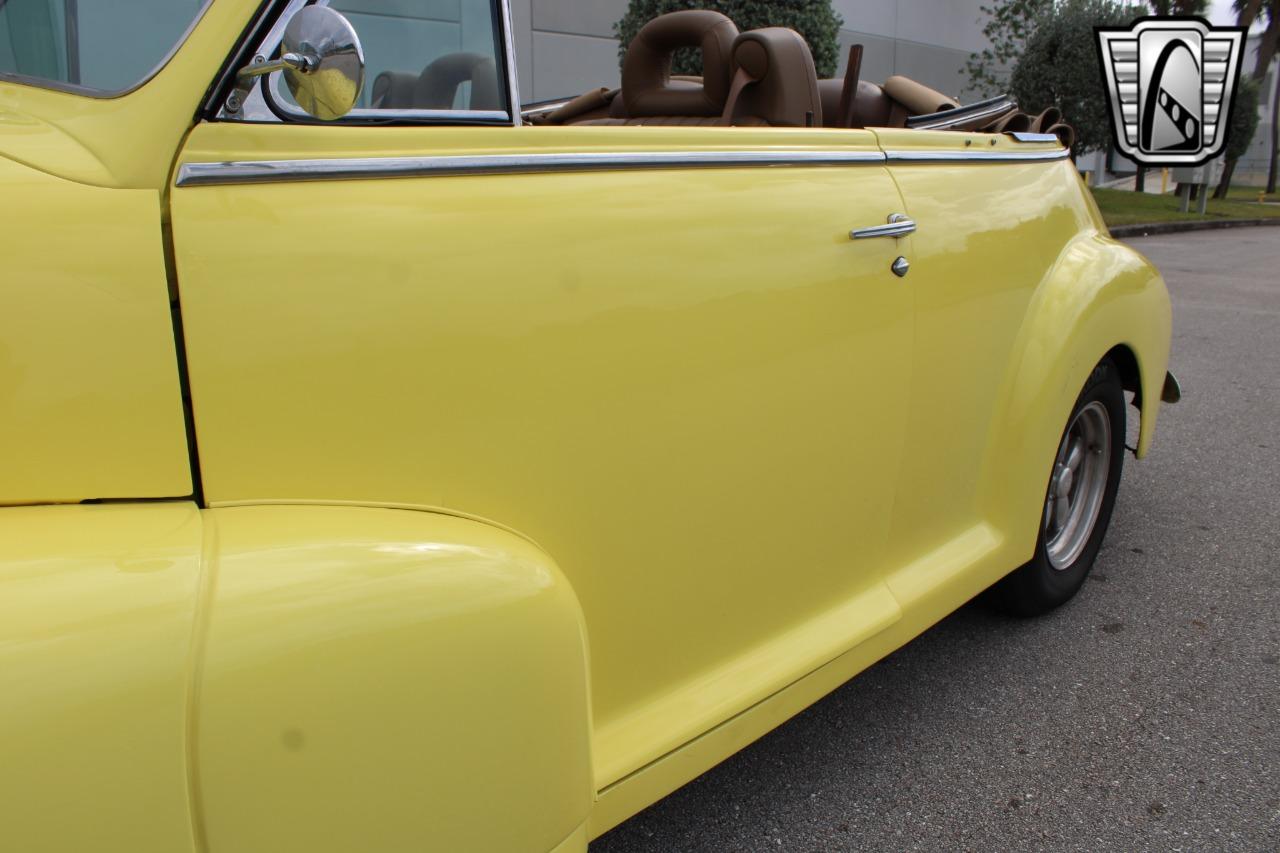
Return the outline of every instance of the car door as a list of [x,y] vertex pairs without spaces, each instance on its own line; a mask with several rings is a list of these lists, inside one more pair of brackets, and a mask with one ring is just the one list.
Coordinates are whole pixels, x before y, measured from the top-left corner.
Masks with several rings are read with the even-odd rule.
[[[899,250],[893,238],[850,241],[850,228],[882,224],[902,206],[872,133],[863,131],[513,126],[506,77],[500,109],[466,100],[432,111],[359,109],[331,125],[299,121],[274,80],[250,94],[243,111],[195,126],[180,155],[171,195],[174,247],[205,497],[213,504],[270,501],[354,502],[429,508],[488,519],[532,537],[558,561],[581,601],[589,636],[597,785],[619,779],[890,625],[899,611],[885,584],[884,550],[902,447],[911,372],[912,291],[889,270]],[[465,0],[451,36],[391,4],[333,2],[366,38],[366,61],[377,74],[416,50],[424,65],[446,50],[490,51],[498,68],[511,65],[489,3]]]

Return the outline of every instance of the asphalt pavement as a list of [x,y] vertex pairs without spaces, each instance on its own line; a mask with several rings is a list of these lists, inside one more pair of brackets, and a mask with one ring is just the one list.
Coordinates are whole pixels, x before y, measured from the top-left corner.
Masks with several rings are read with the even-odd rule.
[[1114,518],[1092,576],[1075,600],[1044,618],[1017,621],[972,603],[778,729],[590,845],[592,853],[671,851],[967,850],[992,851],[1280,850],[1280,320],[1280,228],[1249,228],[1135,239],[1130,242],[1162,269],[1174,298],[1173,368],[1185,390],[1182,404],[1163,407],[1152,455],[1140,463],[1128,456]]

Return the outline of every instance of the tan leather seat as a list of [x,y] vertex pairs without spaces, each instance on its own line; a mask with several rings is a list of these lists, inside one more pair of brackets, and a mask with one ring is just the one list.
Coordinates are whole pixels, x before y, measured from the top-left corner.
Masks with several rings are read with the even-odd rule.
[[[858,80],[854,99],[853,122],[852,127],[887,127],[892,106],[892,102],[881,87],[868,81]],[[823,125],[827,127],[840,127],[840,107],[843,94],[844,81],[836,78],[818,79],[818,86],[822,104]]]
[[1033,119],[1025,113],[1015,110],[982,128],[982,132],[995,133],[1003,133],[1024,132],[1032,130]]
[[500,100],[497,68],[493,58],[477,54],[461,52],[444,55],[433,61],[418,76],[401,72],[383,72],[375,78],[372,94],[373,109],[453,109],[459,86],[469,81],[472,85],[467,108],[474,110],[498,110],[504,108]]
[[734,42],[732,53],[732,67],[734,74],[729,103],[725,110],[725,124],[740,124],[753,119],[771,126],[821,126],[823,110],[813,59],[807,43],[796,31],[778,26],[741,33]]
[[1034,132],[1045,133],[1049,132],[1049,129],[1055,125],[1061,123],[1062,118],[1060,110],[1054,107],[1049,107],[1033,118],[1031,128]]
[[911,116],[931,114],[958,107],[959,102],[933,89],[906,77],[895,75],[887,79],[883,85],[883,91],[892,100],[892,107],[887,126],[900,127],[905,126],[905,119]]

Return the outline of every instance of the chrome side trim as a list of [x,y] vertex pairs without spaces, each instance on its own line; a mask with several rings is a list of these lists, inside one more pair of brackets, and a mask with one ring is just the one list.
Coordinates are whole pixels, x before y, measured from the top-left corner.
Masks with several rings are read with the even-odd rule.
[[1018,142],[1030,143],[1037,142],[1049,142],[1060,143],[1058,136],[1051,133],[1045,133],[1017,131],[1006,133]]
[[1070,151],[1060,148],[1052,150],[1024,151],[820,151],[619,152],[546,153],[499,155],[353,158],[290,160],[232,161],[183,164],[178,171],[177,186],[295,181],[522,173],[711,167],[829,166],[889,162],[1025,162],[1052,161],[1068,158]]
[[909,117],[906,121],[906,127],[910,129],[929,130],[945,129],[986,120],[990,121],[1017,108],[1017,102],[1006,94],[996,97],[951,109],[933,113]]
[[600,152],[491,155],[240,161],[182,164],[176,182],[178,187],[221,184],[400,177],[445,176],[471,174],[483,175],[548,172],[647,169],[674,169],[692,167],[743,167],[844,165],[885,162],[885,154],[870,151],[772,151],[668,152]]
[[[354,108],[332,123],[358,124],[362,121],[374,123],[383,123],[400,120],[414,121],[459,122],[469,122],[509,125],[511,119],[504,110],[432,109],[416,109],[412,108],[390,109]],[[275,105],[279,111],[288,117],[315,124],[316,120],[304,111],[296,108],[285,102],[277,100]]]
[[919,163],[942,162],[1028,162],[1061,160],[1070,157],[1070,152],[1064,148],[1053,150],[1017,151],[962,151],[890,150],[886,151],[886,159],[890,162],[915,162]]

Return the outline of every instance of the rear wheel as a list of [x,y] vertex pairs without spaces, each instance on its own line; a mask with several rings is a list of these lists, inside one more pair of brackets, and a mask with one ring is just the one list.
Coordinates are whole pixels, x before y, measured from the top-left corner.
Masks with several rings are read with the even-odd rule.
[[1118,370],[1108,358],[1095,368],[1075,404],[1060,442],[1050,475],[1035,552],[1031,560],[1001,581],[993,591],[996,601],[1006,610],[1023,615],[1037,615],[1063,604],[1077,592],[1094,563],[1109,524],[1122,471],[1125,433],[1125,402]]

